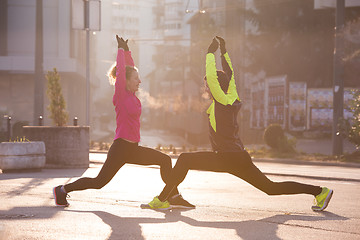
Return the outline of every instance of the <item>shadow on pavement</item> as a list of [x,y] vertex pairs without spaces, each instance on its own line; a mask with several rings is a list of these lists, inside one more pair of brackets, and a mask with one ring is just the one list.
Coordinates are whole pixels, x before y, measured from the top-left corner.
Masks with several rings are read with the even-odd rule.
[[[257,220],[235,221],[199,221],[195,219],[181,215],[181,211],[177,210],[164,212],[164,218],[123,217],[115,215],[111,213],[102,211],[92,211],[66,210],[66,212],[87,213],[92,213],[99,217],[104,223],[111,227],[111,235],[106,239],[145,239],[142,233],[141,224],[180,222],[180,221],[194,227],[206,228],[229,229],[234,229],[240,238],[245,240],[260,239],[264,239],[265,235],[267,239],[280,239],[277,235],[277,230],[280,225],[287,225],[300,226],[286,222],[293,220],[297,221],[314,222],[325,220],[327,221],[331,220],[344,221],[349,219],[329,212],[324,212],[316,216],[311,216],[294,214],[294,215],[279,214],[269,217]],[[60,211],[64,211],[64,208],[45,206],[38,206],[36,207],[16,207],[6,211],[0,211],[0,220],[19,220],[23,221],[37,219],[51,219]]]
[[46,183],[49,180],[47,179],[35,178],[33,179],[32,179],[28,182],[19,186],[12,188],[12,190],[7,192],[6,195],[10,197],[14,197],[20,195],[22,195],[27,192],[32,190],[32,189],[42,185]]
[[29,219],[27,220],[38,219],[49,219],[54,217],[58,212],[63,210],[65,208],[58,207],[42,206],[38,206],[36,207],[15,207],[9,210],[4,211],[0,211],[0,220],[4,219],[19,220],[24,220]]
[[[213,222],[203,221],[198,221],[194,219],[187,217],[183,216],[179,213],[173,211],[172,213],[165,216],[170,222],[175,220],[184,222],[192,226],[201,227],[212,228],[229,229],[233,229],[237,232],[238,236],[245,240],[260,239],[264,239],[265,236],[267,240],[268,239],[282,239],[277,236],[278,225],[293,225],[286,222],[293,220],[300,221],[313,222],[325,220],[341,220],[343,221],[349,219],[329,212],[323,212],[321,216],[312,216],[293,214],[295,215],[278,214],[271,217],[256,220],[238,221],[240,222],[228,221],[230,222],[222,221]],[[173,213],[176,215],[171,215]]]
[[161,219],[157,218],[142,218],[122,217],[103,211],[85,211],[67,210],[65,211],[76,212],[92,213],[101,218],[103,222],[111,227],[111,235],[107,239],[145,239],[142,233],[140,224],[153,223],[183,222],[191,226],[198,227],[226,229],[234,229],[240,238],[246,240],[259,239],[263,239],[265,235],[267,239],[280,239],[277,235],[278,225],[291,225],[291,223],[285,223],[292,220],[310,222],[315,222],[324,220],[328,221],[331,220],[344,221],[349,219],[329,212],[324,212],[318,216],[296,215],[292,215],[278,214],[271,217],[256,220],[238,221],[200,221],[181,215],[181,211],[176,210],[165,212],[165,218]]
[[10,191],[6,192],[6,195],[11,197],[23,194],[39,186],[46,184],[50,180],[58,178],[66,178],[68,182],[73,178],[81,177],[87,169],[60,169],[62,170],[54,169],[47,169],[42,172],[38,172],[34,173],[33,172],[19,173],[4,173],[0,174],[0,180],[23,179],[31,179],[27,182],[17,184],[17,186],[12,187]]
[[[69,212],[86,213],[92,213],[98,216],[103,222],[111,227],[111,235],[107,238],[108,240],[123,239],[144,239],[142,233],[140,224],[145,223],[165,223],[169,220],[162,218],[163,219],[155,218],[143,218],[121,217],[107,212],[101,211],[85,211],[69,210],[65,210]],[[177,220],[172,220],[175,221]]]
[[1,173],[0,176],[0,180],[4,180],[22,178],[46,179],[63,178],[70,178],[83,176],[84,172],[88,170],[88,168],[80,168],[78,169],[43,169],[42,171],[36,172],[27,172],[7,173]]

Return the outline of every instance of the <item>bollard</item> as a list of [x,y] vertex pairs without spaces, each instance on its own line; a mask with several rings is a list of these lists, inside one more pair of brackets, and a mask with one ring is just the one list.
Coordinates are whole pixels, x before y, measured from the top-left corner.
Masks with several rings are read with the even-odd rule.
[[78,124],[78,118],[76,117],[74,117],[73,124],[75,126],[79,125]]
[[38,121],[38,124],[39,126],[43,126],[43,118],[40,114]]
[[8,116],[7,121],[7,138],[9,142],[11,139],[11,118],[12,117]]

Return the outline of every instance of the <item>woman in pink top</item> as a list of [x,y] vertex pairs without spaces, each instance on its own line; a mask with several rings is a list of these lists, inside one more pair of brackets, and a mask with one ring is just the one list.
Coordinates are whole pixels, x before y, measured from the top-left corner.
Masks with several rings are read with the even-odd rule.
[[[114,141],[110,148],[105,162],[97,177],[93,178],[84,177],[79,179],[72,183],[55,187],[53,191],[56,205],[61,206],[68,206],[69,204],[66,199],[68,193],[72,191],[76,191],[88,189],[100,189],[109,182],[123,165],[127,163],[143,165],[159,165],[161,177],[166,184],[168,182],[172,171],[171,158],[165,154],[150,148],[139,146],[140,136],[140,126],[141,104],[135,93],[139,88],[140,80],[137,68],[135,66],[126,40],[117,36],[118,48],[116,66],[111,69],[109,76],[110,82],[115,83],[115,92],[113,98],[113,103],[115,107],[117,127],[115,133]],[[177,189],[174,189],[171,193],[170,204],[174,207],[194,208],[195,206],[191,204],[182,198]]]

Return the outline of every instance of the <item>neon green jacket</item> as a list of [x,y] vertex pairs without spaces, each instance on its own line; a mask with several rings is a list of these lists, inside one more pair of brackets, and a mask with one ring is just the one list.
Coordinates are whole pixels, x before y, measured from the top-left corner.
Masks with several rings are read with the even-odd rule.
[[230,78],[228,89],[226,93],[221,89],[218,79],[214,53],[208,53],[206,56],[206,77],[209,88],[213,97],[213,102],[207,110],[207,114],[209,115],[210,131],[210,140],[214,151],[220,151],[224,152],[229,151],[231,152],[236,151],[243,151],[243,145],[238,135],[238,130],[237,115],[241,106],[241,102],[237,92],[234,75],[234,73],[230,58],[227,52],[222,56],[221,55],[222,66],[225,72]]

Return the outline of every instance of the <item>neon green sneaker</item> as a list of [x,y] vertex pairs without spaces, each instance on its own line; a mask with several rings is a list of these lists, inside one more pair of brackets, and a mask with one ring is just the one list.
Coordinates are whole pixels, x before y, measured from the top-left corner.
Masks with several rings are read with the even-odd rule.
[[312,210],[315,211],[323,211],[328,205],[331,198],[333,194],[333,190],[329,189],[323,186],[322,191],[319,195],[316,196],[314,201],[316,205],[314,206],[312,206]]
[[163,202],[159,200],[158,196],[155,196],[152,201],[147,204],[141,204],[141,206],[140,207],[144,209],[148,209],[163,210],[167,210],[171,209],[170,203],[166,200]]

